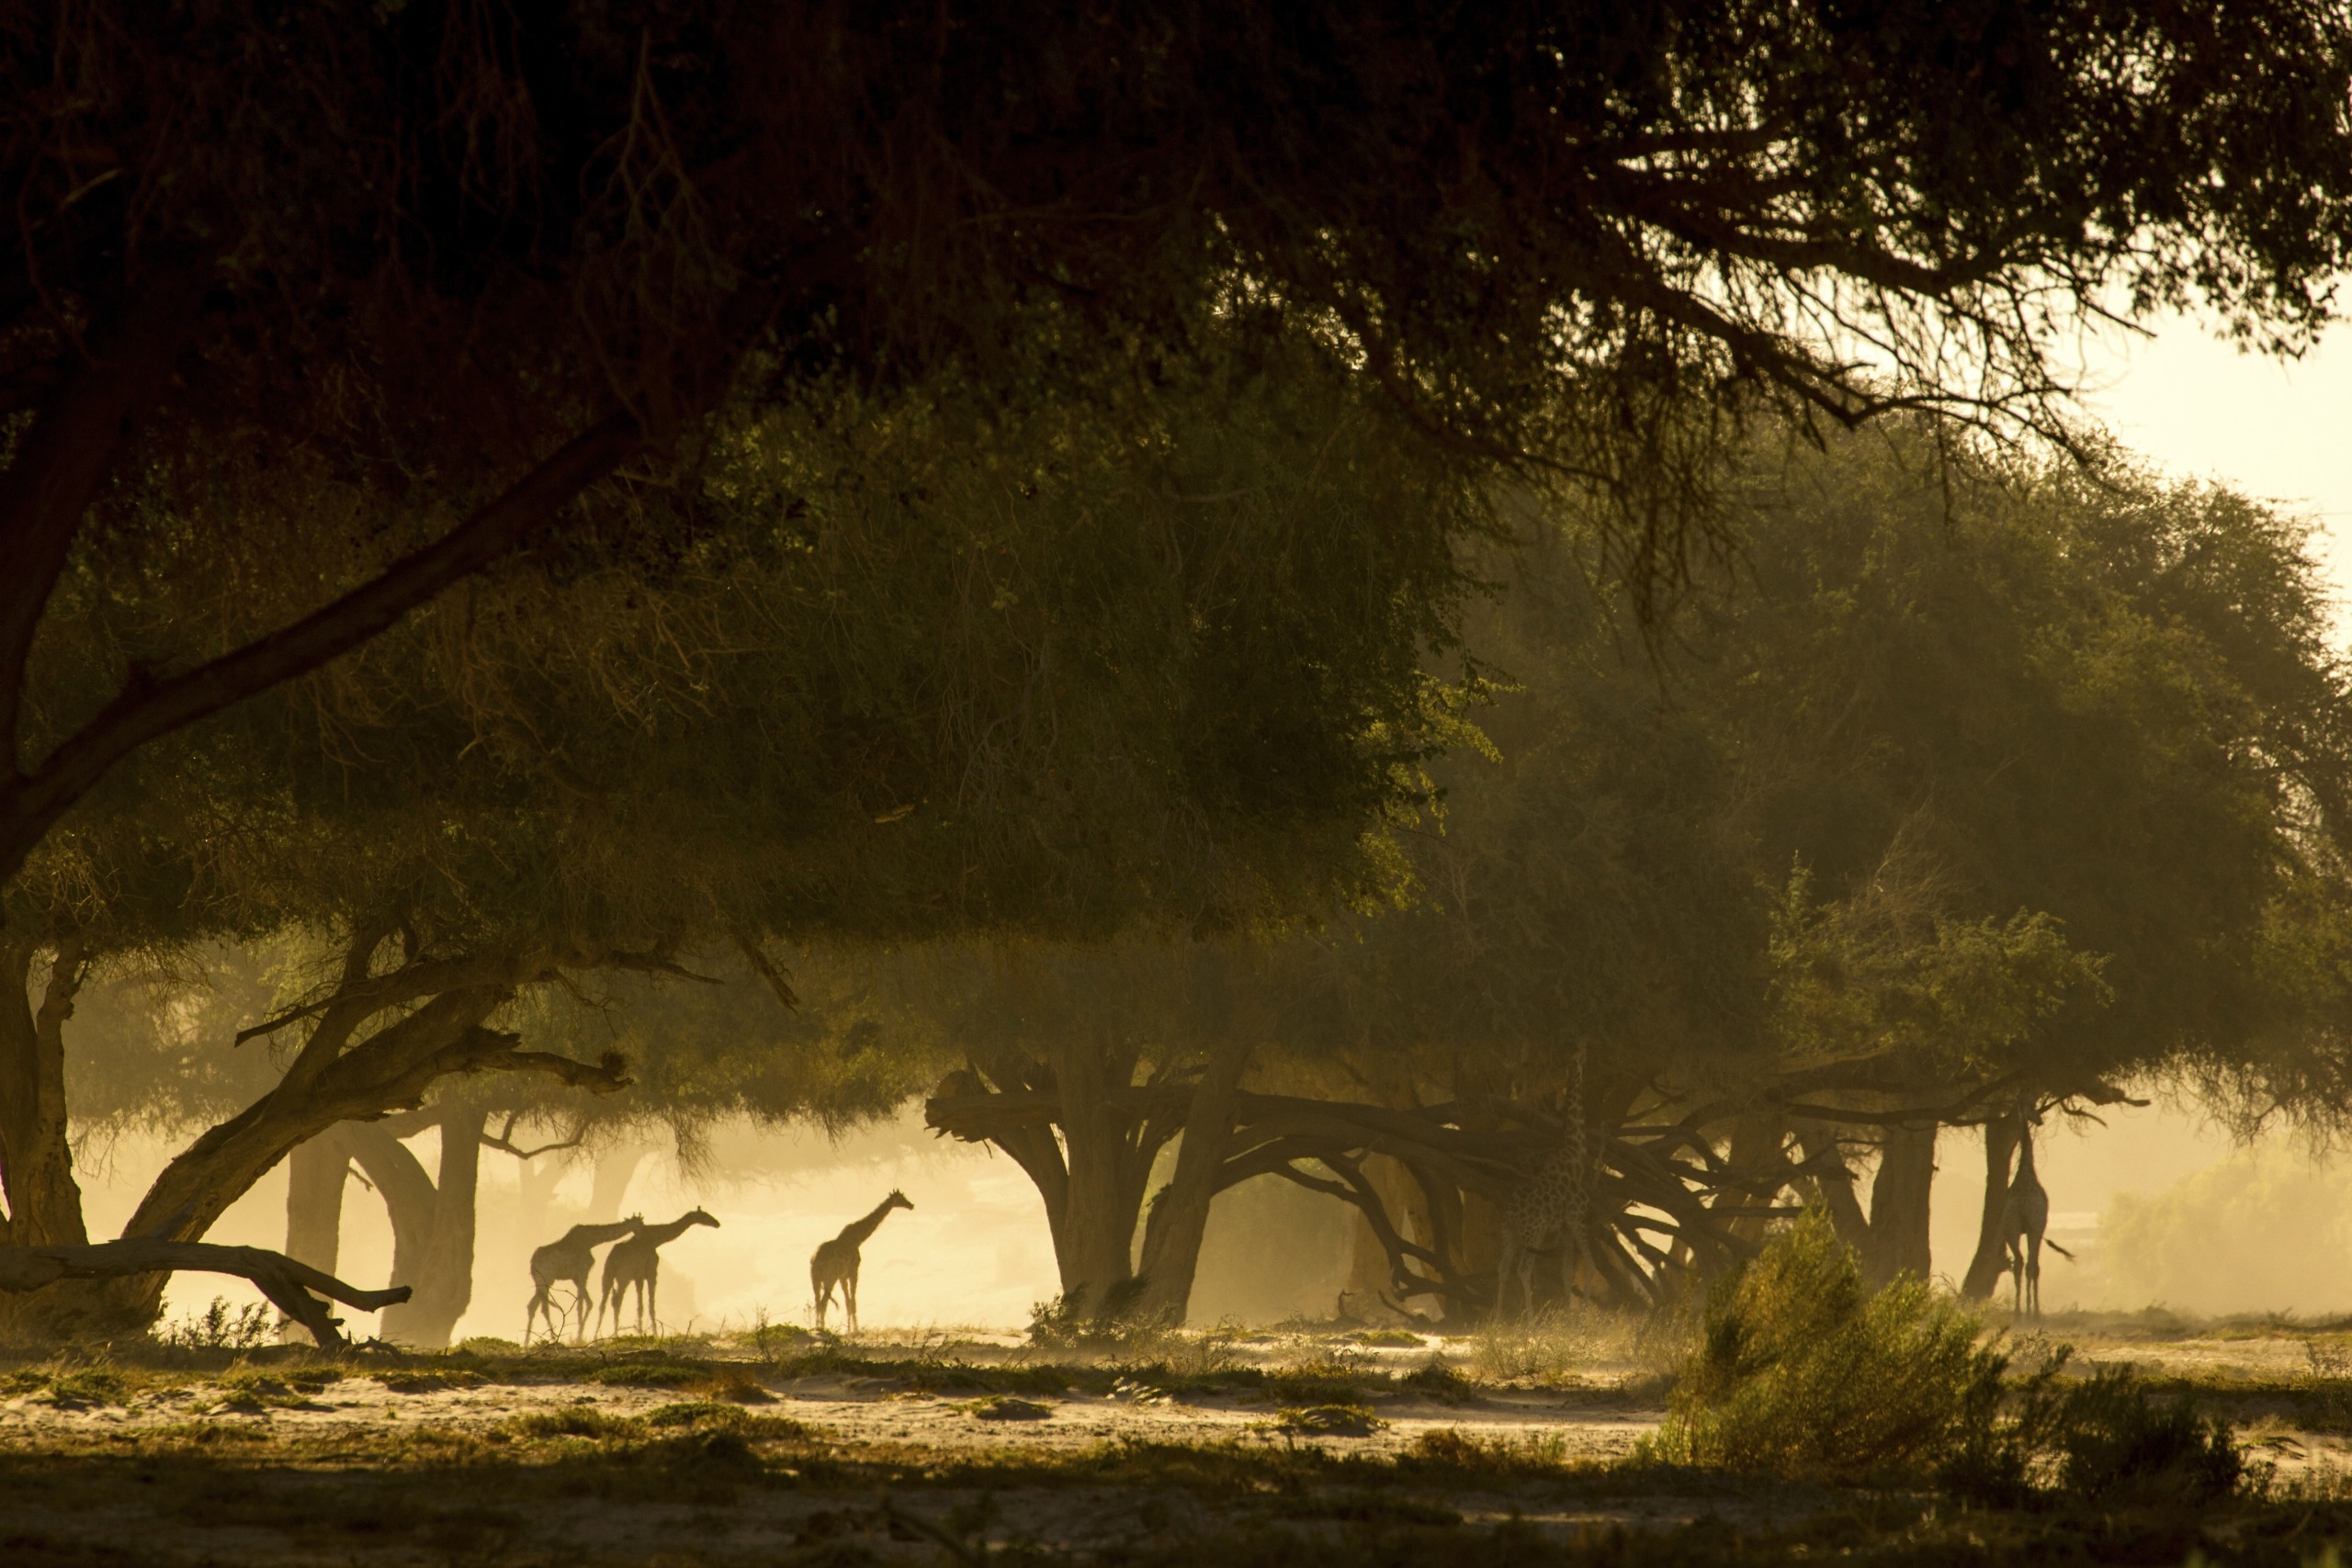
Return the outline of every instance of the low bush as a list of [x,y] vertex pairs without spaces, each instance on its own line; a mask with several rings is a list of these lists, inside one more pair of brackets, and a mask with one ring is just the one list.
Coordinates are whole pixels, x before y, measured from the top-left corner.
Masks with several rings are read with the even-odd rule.
[[[1996,1432],[1989,1472],[1993,1493],[2016,1490],[2015,1482],[2051,1483],[2072,1495],[2104,1504],[2173,1503],[2195,1506],[2228,1495],[2245,1477],[2245,1458],[2224,1421],[2201,1416],[2185,1398],[2159,1399],[2127,1368],[2101,1368],[2086,1379],[2064,1382],[2063,1353],[2028,1383],[2017,1416]],[[1978,1478],[1964,1471],[1951,1479],[1963,1486]]]
[[2090,1501],[2205,1503],[2232,1492],[2244,1475],[2244,1457],[2222,1421],[2204,1417],[2184,1400],[2160,1400],[2128,1369],[2105,1369],[2086,1379],[2070,1378],[2063,1347],[2015,1388],[2005,1382],[2008,1358],[1982,1343],[1982,1325],[1951,1300],[1910,1279],[1869,1292],[1853,1251],[1837,1240],[1824,1219],[1810,1214],[1777,1237],[1749,1267],[1719,1285],[1708,1303],[1699,1347],[1684,1365],[1659,1436],[1642,1450],[1643,1459],[1837,1483],[1929,1483],[1980,1500],[2015,1504],[2035,1490],[2052,1487]]
[[1858,1259],[1818,1215],[1808,1215],[1780,1235],[1747,1267],[1718,1286],[1708,1303],[1699,1347],[1683,1368],[1651,1455],[1668,1461],[1844,1483],[1935,1473],[1955,1462],[1988,1429],[2001,1399],[2004,1358],[1980,1347],[1978,1320],[1918,1280],[1902,1280],[1873,1294],[1864,1287]]

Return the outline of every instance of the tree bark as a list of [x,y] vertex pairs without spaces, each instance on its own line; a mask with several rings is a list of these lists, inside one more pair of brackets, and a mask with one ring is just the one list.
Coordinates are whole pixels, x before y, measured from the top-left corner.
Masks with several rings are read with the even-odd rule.
[[0,1191],[5,1191],[8,1213],[0,1239],[21,1245],[80,1245],[87,1241],[80,1191],[74,1177],[65,1094],[63,1031],[86,971],[85,951],[71,934],[50,945],[51,963],[38,1007],[30,998],[31,970],[42,944],[27,936],[0,933]]
[[1924,1280],[1931,1273],[1930,1237],[1930,1204],[1936,1128],[1894,1126],[1883,1130],[1879,1168],[1873,1182],[1868,1246],[1863,1252],[1865,1278],[1880,1287],[1905,1274]]
[[2020,1122],[2014,1115],[1989,1118],[1984,1127],[1986,1162],[1978,1244],[1961,1287],[1963,1298],[1977,1301],[1989,1299],[2007,1267],[2006,1238],[1999,1235],[2011,1177],[2011,1168],[2019,1141]]
[[1232,1142],[1236,1095],[1252,1051],[1247,1037],[1221,1043],[1213,1054],[1187,1112],[1173,1176],[1153,1201],[1146,1229],[1136,1311],[1148,1320],[1182,1323],[1186,1315],[1210,1211]]

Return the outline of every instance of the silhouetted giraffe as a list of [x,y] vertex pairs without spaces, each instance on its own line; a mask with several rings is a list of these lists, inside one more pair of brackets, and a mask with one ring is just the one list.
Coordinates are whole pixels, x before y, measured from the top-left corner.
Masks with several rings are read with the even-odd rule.
[[901,1191],[894,1190],[867,1215],[844,1227],[835,1238],[821,1245],[812,1256],[810,1266],[817,1326],[822,1330],[825,1314],[836,1286],[840,1286],[850,1333],[857,1332],[857,1294],[862,1247],[893,1209],[914,1207]]
[[1522,1311],[1532,1313],[1535,1258],[1540,1250],[1555,1245],[1559,1251],[1564,1300],[1573,1298],[1579,1267],[1589,1256],[1587,1224],[1592,1173],[1585,1122],[1584,1092],[1585,1051],[1579,1045],[1574,1060],[1559,1139],[1542,1163],[1505,1197],[1496,1281],[1496,1314],[1507,1312],[1510,1283],[1515,1279],[1520,1285]]
[[[2031,1132],[2039,1117],[2021,1113],[2018,1167],[2003,1207],[2002,1232],[2016,1290],[2014,1312],[2018,1315],[2042,1316],[2039,1290],[2041,1258],[2050,1212],[2049,1195],[2037,1178]],[[2073,1261],[2073,1255],[2054,1242],[2046,1243],[2052,1250]]]
[[719,1223],[706,1212],[697,1208],[665,1224],[640,1227],[636,1235],[616,1245],[606,1256],[597,1317],[599,1331],[607,1308],[617,1332],[619,1306],[632,1285],[636,1288],[637,1325],[642,1333],[650,1321],[654,1330],[659,1332],[658,1302],[659,1249],[694,1225],[718,1227]]
[[574,1225],[556,1241],[538,1247],[532,1253],[529,1266],[535,1288],[527,1311],[525,1342],[527,1346],[534,1325],[544,1315],[549,1337],[560,1338],[550,1300],[553,1284],[567,1281],[574,1285],[577,1330],[583,1333],[587,1326],[590,1297],[588,1281],[594,1265],[594,1247],[638,1230],[644,1224],[641,1213],[612,1224]]

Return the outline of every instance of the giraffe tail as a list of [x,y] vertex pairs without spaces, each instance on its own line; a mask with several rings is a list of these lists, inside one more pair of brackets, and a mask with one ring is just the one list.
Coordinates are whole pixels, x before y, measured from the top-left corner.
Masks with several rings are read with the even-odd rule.
[[2045,1239],[2043,1245],[2055,1253],[2072,1262],[2079,1260],[2072,1252],[2053,1241]]

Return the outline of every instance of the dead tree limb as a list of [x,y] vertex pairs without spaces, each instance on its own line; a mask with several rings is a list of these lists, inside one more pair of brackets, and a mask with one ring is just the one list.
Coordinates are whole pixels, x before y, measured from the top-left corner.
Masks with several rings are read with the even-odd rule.
[[96,1280],[180,1271],[220,1273],[249,1280],[288,1317],[301,1324],[322,1348],[346,1345],[338,1319],[331,1315],[320,1296],[368,1312],[409,1301],[412,1292],[406,1285],[376,1291],[362,1290],[276,1251],[248,1247],[232,1247],[154,1237],[132,1237],[108,1242],[74,1246],[0,1246],[0,1292],[26,1293],[65,1280]]

